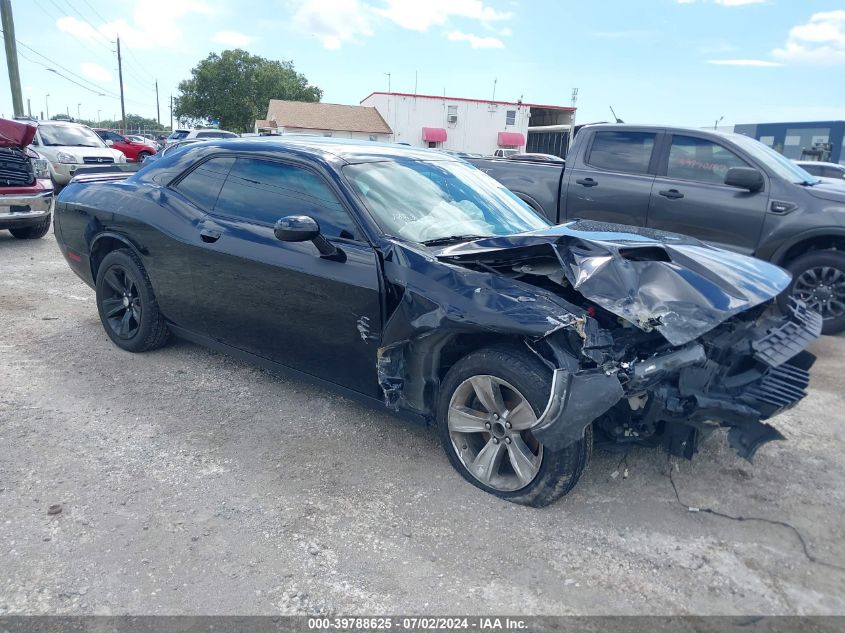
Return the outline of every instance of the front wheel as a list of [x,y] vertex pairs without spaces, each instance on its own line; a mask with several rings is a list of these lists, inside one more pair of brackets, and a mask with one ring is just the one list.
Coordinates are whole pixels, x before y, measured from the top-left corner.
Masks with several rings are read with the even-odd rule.
[[438,414],[438,429],[441,441],[452,465],[469,482],[487,492],[511,502],[537,507],[546,506],[569,492],[576,484],[588,462],[592,445],[592,427],[588,426],[583,437],[575,443],[559,451],[553,451],[537,441],[531,431],[548,400],[551,388],[552,371],[527,352],[515,347],[494,347],[473,352],[456,363],[448,372],[441,386]]
[[43,220],[36,224],[24,227],[9,229],[10,233],[17,239],[40,239],[46,235],[51,225],[51,215],[47,215]]
[[137,159],[136,159],[139,164],[143,162],[147,157],[151,155],[151,153],[149,152],[142,151],[137,155]]
[[833,250],[821,250],[808,253],[789,263],[786,268],[793,274],[793,279],[785,294],[792,296],[804,302],[812,309],[820,313],[824,319],[822,333],[830,335],[845,331],[845,252]]
[[152,286],[138,257],[127,248],[109,252],[103,259],[97,272],[96,285],[96,300],[99,314],[106,333],[118,347],[131,352],[142,352],[152,350],[162,346],[168,341],[169,333],[165,320],[159,310]]

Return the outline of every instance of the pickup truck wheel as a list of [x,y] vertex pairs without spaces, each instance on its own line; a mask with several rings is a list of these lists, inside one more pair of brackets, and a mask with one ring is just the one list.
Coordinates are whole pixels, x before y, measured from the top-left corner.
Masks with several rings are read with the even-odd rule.
[[824,319],[822,333],[827,335],[839,333],[845,329],[845,253],[834,250],[822,250],[808,253],[789,263],[787,267],[794,276],[787,294],[805,302],[811,308],[821,313]]
[[165,321],[159,310],[151,284],[138,257],[129,249],[120,249],[110,252],[105,256],[98,269],[96,283],[96,299],[98,310],[104,329],[113,342],[119,347],[129,352],[143,352],[162,347],[168,340],[169,332]]
[[10,233],[16,238],[21,239],[39,239],[46,235],[51,225],[51,215],[49,215],[37,224],[25,227],[15,228],[9,229]]
[[547,403],[551,387],[552,371],[529,353],[515,347],[494,347],[473,352],[456,363],[448,372],[441,386],[438,410],[438,430],[442,444],[453,467],[469,482],[483,490],[511,502],[537,507],[546,506],[570,491],[578,481],[588,461],[592,445],[592,427],[588,426],[582,439],[563,450],[553,451],[539,443],[533,436],[530,430]]

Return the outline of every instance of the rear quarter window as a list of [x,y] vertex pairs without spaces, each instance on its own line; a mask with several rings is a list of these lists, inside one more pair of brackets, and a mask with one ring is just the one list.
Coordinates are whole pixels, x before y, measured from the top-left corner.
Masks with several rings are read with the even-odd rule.
[[179,181],[174,188],[192,203],[200,209],[207,212],[212,211],[219,195],[222,186],[233,164],[235,159],[231,157],[217,157],[209,160],[196,167]]

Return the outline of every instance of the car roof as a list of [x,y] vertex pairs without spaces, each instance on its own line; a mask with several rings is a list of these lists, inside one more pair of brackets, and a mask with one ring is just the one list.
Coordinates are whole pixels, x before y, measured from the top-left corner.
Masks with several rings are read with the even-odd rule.
[[348,163],[387,161],[403,158],[416,160],[461,162],[460,160],[446,153],[431,149],[418,148],[390,143],[300,135],[270,135],[268,136],[211,139],[203,143],[204,146],[214,146],[233,150],[251,148],[262,152],[283,151],[295,151],[310,154],[324,158],[331,157],[338,158]]
[[842,169],[845,169],[845,165],[840,164],[831,162],[814,161],[802,160],[796,160],[795,162],[800,165],[815,165],[827,167],[834,167]]

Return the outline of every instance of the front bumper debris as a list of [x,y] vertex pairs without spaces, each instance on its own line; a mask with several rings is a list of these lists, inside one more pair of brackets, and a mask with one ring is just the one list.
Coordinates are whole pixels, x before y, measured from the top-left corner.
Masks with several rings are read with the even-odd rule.
[[822,317],[796,302],[787,318],[770,311],[755,321],[728,323],[688,345],[632,363],[613,372],[605,370],[575,372],[559,369],[555,371],[549,401],[532,432],[539,441],[556,451],[580,439],[586,426],[596,420],[616,441],[635,442],[662,435],[667,449],[676,455],[692,457],[700,435],[721,426],[729,428],[728,443],[750,462],[758,448],[768,441],[784,438],[780,432],[765,421],[792,407],[805,397],[809,381],[809,370],[816,358],[804,348],[821,334]]

